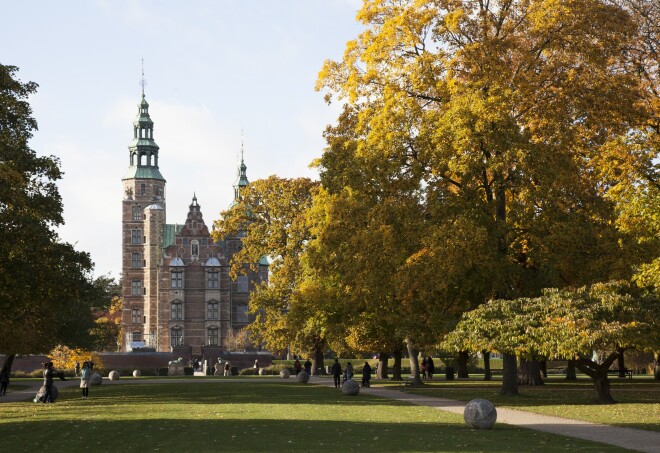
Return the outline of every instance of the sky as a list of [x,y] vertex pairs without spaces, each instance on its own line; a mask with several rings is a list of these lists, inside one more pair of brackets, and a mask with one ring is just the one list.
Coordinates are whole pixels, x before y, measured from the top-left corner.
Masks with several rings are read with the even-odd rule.
[[167,223],[183,223],[195,193],[209,228],[231,201],[242,142],[250,181],[276,174],[281,177],[317,177],[308,164],[323,153],[323,130],[339,116],[339,105],[327,105],[313,86],[325,59],[340,60],[347,41],[356,38],[363,28],[355,19],[361,0],[32,0],[0,0],[0,63],[19,67],[18,79],[39,83],[38,93],[29,99],[39,128],[30,144],[37,154],[58,156],[65,174],[59,185],[64,207],[64,225],[57,229],[61,239],[92,255],[96,276],[109,274],[118,279],[121,272],[121,203],[123,196],[121,180],[129,166],[128,146],[141,94],[142,62],[144,58],[145,92],[159,150],[159,168],[166,181]]

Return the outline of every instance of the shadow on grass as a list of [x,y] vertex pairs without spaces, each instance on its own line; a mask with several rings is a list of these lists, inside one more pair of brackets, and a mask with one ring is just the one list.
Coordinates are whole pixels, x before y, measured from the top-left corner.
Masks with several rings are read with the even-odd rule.
[[253,419],[190,419],[182,417],[178,418],[146,418],[139,420],[124,420],[26,421],[2,424],[3,435],[0,439],[0,451],[33,451],[47,448],[52,451],[220,451],[225,450],[242,451],[438,451],[454,452],[511,451],[542,451],[551,446],[551,451],[610,452],[623,451],[619,448],[501,425],[490,431],[473,431],[466,426],[453,423],[380,423],[365,421],[336,421],[291,419],[285,420],[257,418]]

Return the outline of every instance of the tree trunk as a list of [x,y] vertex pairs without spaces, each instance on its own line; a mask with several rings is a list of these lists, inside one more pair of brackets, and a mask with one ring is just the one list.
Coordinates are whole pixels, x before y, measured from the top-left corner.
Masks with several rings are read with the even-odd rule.
[[520,359],[520,366],[518,372],[518,384],[525,386],[537,386],[544,385],[543,379],[541,375],[541,366],[539,360],[532,360]]
[[418,358],[419,351],[415,347],[411,339],[406,337],[407,348],[409,356],[411,370],[411,374],[413,379],[413,385],[422,385],[423,382],[420,376],[420,372]]
[[7,368],[7,372],[11,374],[11,370],[15,356],[15,354],[9,354],[5,356],[4,364],[3,364],[2,368]]
[[318,345],[315,349],[312,361],[312,375],[325,374],[324,365],[324,357],[322,348]]
[[660,380],[660,352],[655,352],[654,355],[655,362],[654,373],[654,379],[656,380]]
[[576,361],[574,360],[568,360],[567,362],[566,375],[566,380],[576,381],[577,380],[576,371]]
[[490,352],[486,351],[483,351],[482,354],[483,354],[484,366],[484,381],[491,381],[492,375],[491,376],[490,361]]
[[468,367],[469,356],[469,352],[465,351],[459,351],[457,359],[457,378],[461,379],[461,378],[465,379],[469,378]]
[[625,368],[626,370],[624,356],[623,352],[621,352],[618,357],[617,360],[618,372],[619,370],[618,377],[621,378],[626,378]]
[[540,367],[543,379],[548,377],[547,370],[547,360],[545,359],[541,361],[540,362]]
[[382,352],[379,355],[379,361],[376,376],[379,379],[388,379],[388,361],[389,357],[388,353]]
[[610,384],[609,380],[607,376],[607,370],[604,375],[601,375],[594,379],[594,383],[595,387],[596,395],[595,403],[600,404],[615,404],[616,402],[612,397],[610,391]]
[[395,350],[393,354],[394,358],[393,373],[392,380],[396,380],[400,381],[403,380],[402,373],[402,352],[403,352],[401,348]]
[[503,354],[503,371],[502,386],[500,392],[501,395],[506,396],[515,396],[519,394],[518,387],[517,364],[516,356],[512,354]]

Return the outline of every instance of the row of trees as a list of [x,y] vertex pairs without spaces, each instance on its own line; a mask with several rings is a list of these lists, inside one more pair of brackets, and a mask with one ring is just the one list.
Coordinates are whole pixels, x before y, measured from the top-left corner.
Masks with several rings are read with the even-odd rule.
[[0,64],[0,232],[0,339],[0,351],[6,355],[4,366],[10,369],[16,354],[46,353],[61,343],[73,347],[96,348],[105,342],[95,318],[110,306],[113,281],[105,276],[95,280],[91,276],[93,265],[88,253],[76,251],[72,245],[61,241],[54,228],[62,224],[62,202],[56,185],[62,174],[58,160],[53,156],[39,156],[28,144],[37,126],[27,99],[38,88],[34,82],[22,82],[15,77],[19,68]]
[[[658,152],[660,148],[659,7],[643,0],[581,0],[563,3],[552,0],[366,0],[357,17],[366,30],[347,44],[342,61],[326,61],[320,73],[317,88],[326,92],[327,102],[342,101],[343,112],[325,134],[328,146],[316,163],[321,182],[272,178],[252,183],[239,203],[221,215],[214,232],[217,238],[246,227],[243,251],[237,262],[256,261],[265,254],[273,258],[271,283],[253,293],[251,309],[258,317],[252,332],[272,350],[292,349],[322,359],[323,350],[392,352],[397,365],[406,346],[418,381],[417,350],[436,347],[456,326],[461,316],[491,300],[498,311],[484,318],[502,323],[503,333],[520,342],[520,347],[495,347],[495,342],[461,342],[454,335],[452,345],[464,360],[468,349],[505,353],[504,394],[517,394],[516,356],[525,348],[551,356],[578,357],[601,344],[596,341],[572,344],[574,349],[524,344],[537,336],[515,334],[505,326],[528,322],[526,309],[551,311],[551,293],[543,294],[544,288],[577,288],[610,281],[632,281],[642,289],[620,300],[645,302],[630,323],[638,323],[657,309],[660,280],[660,214]],[[616,352],[632,346],[620,336],[609,347]],[[659,349],[656,337],[654,341],[635,345]],[[612,322],[626,310],[611,310]],[[475,327],[471,325],[461,335],[470,338]],[[589,305],[596,299],[573,296]],[[649,324],[658,330],[656,315]],[[562,329],[559,322],[546,329]]]

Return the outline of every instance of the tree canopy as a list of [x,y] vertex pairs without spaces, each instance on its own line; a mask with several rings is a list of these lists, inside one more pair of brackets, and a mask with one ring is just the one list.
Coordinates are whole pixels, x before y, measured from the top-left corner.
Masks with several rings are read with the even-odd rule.
[[60,241],[54,228],[62,223],[62,205],[56,183],[62,176],[57,158],[53,156],[39,156],[29,147],[29,141],[37,127],[27,98],[36,91],[37,85],[32,82],[23,83],[16,78],[18,67],[0,65],[0,229],[3,233],[0,237],[0,309],[0,349],[10,357],[17,353],[33,353],[46,352],[61,343],[73,346],[89,346],[89,329],[93,326],[91,307],[98,303],[101,296],[91,277],[93,265],[87,253],[76,251],[72,245]]

